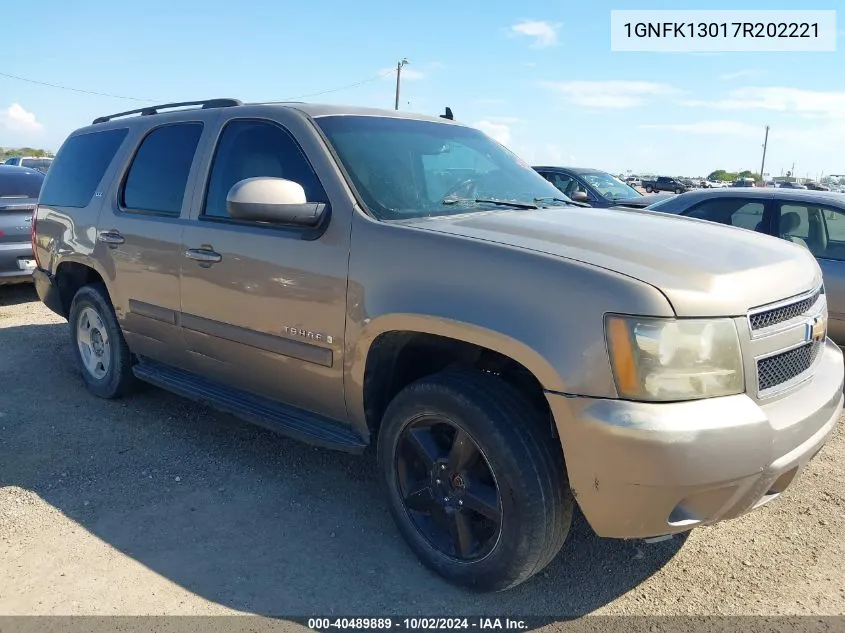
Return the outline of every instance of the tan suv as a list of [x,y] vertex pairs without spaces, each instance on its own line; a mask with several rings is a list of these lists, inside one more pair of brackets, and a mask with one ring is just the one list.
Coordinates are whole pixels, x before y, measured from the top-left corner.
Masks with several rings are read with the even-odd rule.
[[672,534],[743,514],[779,496],[821,448],[843,410],[842,352],[826,338],[826,302],[819,265],[806,250],[775,238],[710,223],[643,211],[586,209],[574,205],[524,162],[481,132],[446,119],[389,111],[300,104],[247,104],[221,99],[149,108],[100,118],[66,139],[45,181],[34,222],[35,281],[43,302],[69,321],[73,348],[86,386],[96,396],[115,399],[145,381],[315,444],[356,452],[374,443],[389,506],[401,532],[424,563],[453,582],[488,591],[516,586],[546,566],[562,548],[576,500],[597,535],[640,539]]

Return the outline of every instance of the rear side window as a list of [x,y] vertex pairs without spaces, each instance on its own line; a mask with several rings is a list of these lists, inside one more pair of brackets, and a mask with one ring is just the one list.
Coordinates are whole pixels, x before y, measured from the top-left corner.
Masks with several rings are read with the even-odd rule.
[[178,123],[164,126],[154,129],[144,138],[133,160],[127,175],[121,195],[121,205],[128,211],[139,211],[176,216],[180,214],[190,171],[203,128],[202,123]]
[[40,202],[45,205],[84,208],[89,204],[107,169],[128,132],[127,128],[122,128],[73,136],[63,144],[51,165],[49,176],[43,188]]
[[0,169],[0,198],[37,198],[39,194],[44,178],[43,173],[26,171],[22,173],[15,170],[11,173],[4,169]]

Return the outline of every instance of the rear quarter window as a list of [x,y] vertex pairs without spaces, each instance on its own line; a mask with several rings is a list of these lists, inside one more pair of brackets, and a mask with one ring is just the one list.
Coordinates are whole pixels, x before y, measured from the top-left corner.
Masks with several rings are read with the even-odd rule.
[[100,182],[128,133],[128,129],[121,128],[72,136],[63,144],[52,163],[40,197],[40,203],[45,205],[83,208],[88,206]]

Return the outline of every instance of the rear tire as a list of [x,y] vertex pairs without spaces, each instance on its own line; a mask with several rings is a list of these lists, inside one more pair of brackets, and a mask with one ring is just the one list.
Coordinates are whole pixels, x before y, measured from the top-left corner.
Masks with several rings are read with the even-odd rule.
[[518,585],[547,566],[561,549],[571,525],[574,502],[568,484],[561,447],[551,434],[549,423],[519,391],[494,375],[468,370],[448,370],[410,384],[393,399],[384,415],[377,446],[380,475],[387,494],[390,510],[404,538],[426,566],[453,583],[479,591],[499,591]]
[[650,186],[646,186],[645,189],[647,193],[651,193],[653,192],[653,188]]
[[119,326],[105,286],[99,282],[79,288],[73,299],[68,317],[73,354],[88,390],[100,398],[110,399],[122,397],[135,389],[139,383],[132,372],[133,359]]

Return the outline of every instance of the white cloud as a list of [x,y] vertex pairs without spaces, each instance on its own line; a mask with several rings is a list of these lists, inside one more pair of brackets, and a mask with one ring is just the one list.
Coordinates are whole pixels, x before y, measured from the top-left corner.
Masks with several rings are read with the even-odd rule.
[[580,81],[558,82],[543,82],[544,86],[562,95],[572,104],[586,107],[616,109],[630,108],[643,105],[652,98],[670,96],[682,92],[669,84],[655,83],[640,81],[621,81]]
[[682,105],[730,111],[745,110],[763,110],[802,114],[820,114],[832,117],[845,117],[845,92],[829,91],[816,91],[782,87],[748,87],[731,91],[727,99],[709,101],[705,100],[693,100],[681,101]]
[[547,47],[556,45],[558,41],[558,31],[562,25],[561,23],[551,23],[547,21],[524,20],[509,27],[509,32],[511,36],[525,36],[533,39],[532,47]]
[[763,74],[764,71],[757,70],[753,69],[747,69],[745,70],[741,70],[720,75],[719,79],[726,81],[731,81],[747,77],[757,77]]
[[13,103],[7,108],[0,111],[0,126],[13,133],[37,133],[43,131],[43,125],[36,120],[35,114],[27,111],[18,103]]
[[481,120],[472,124],[472,126],[480,130],[503,145],[507,146],[511,139],[511,131],[508,125],[501,123],[496,123],[490,120]]

